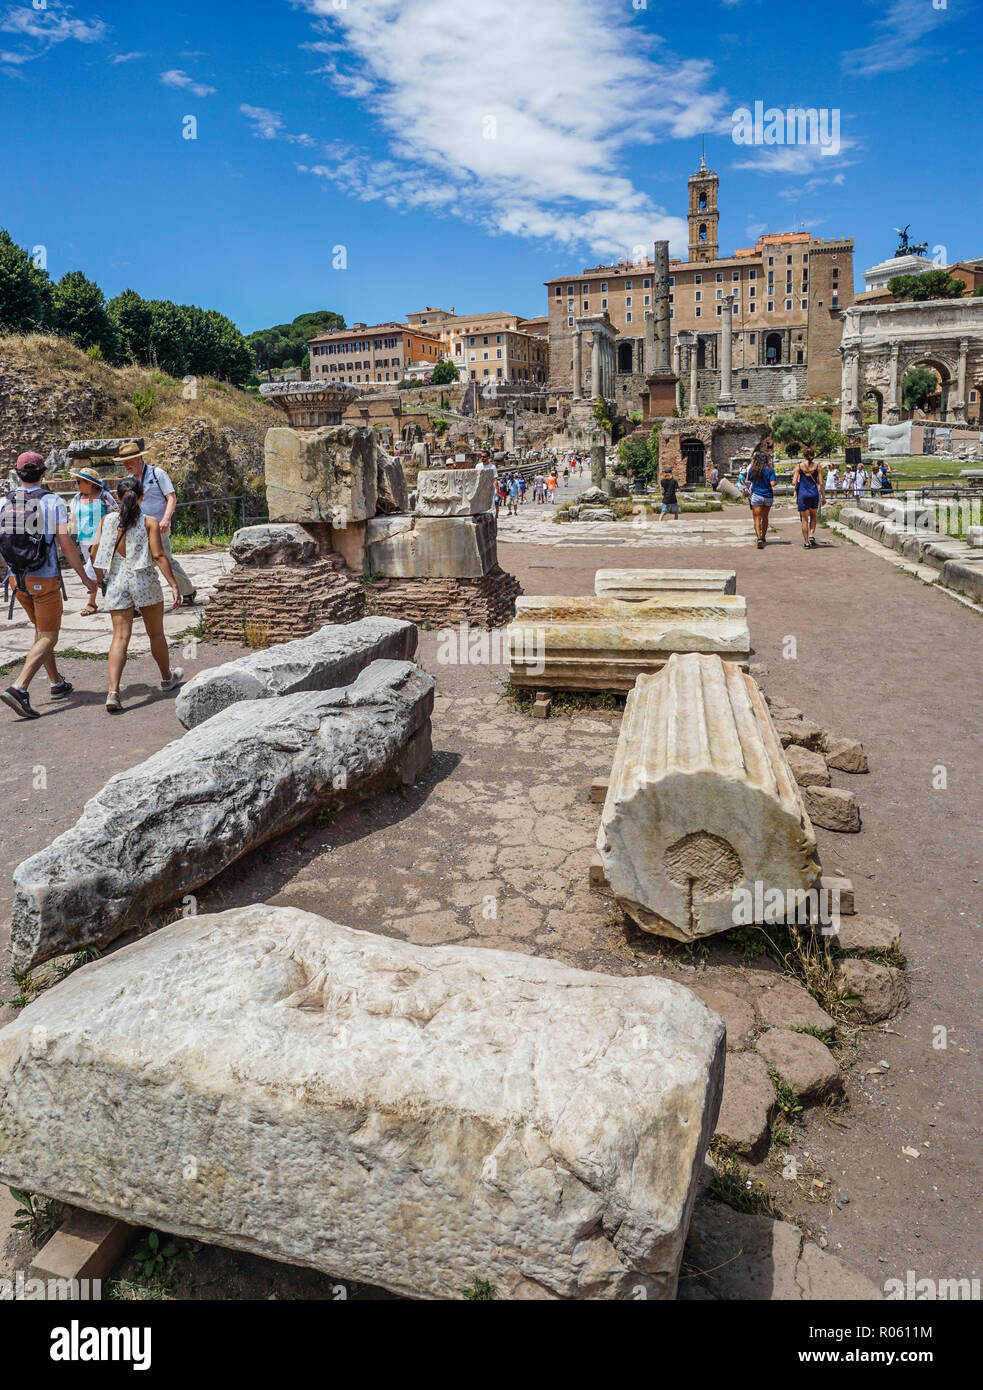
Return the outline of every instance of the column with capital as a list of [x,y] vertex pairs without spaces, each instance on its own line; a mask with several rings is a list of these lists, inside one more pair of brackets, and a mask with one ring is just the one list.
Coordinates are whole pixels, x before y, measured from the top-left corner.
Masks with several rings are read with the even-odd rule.
[[966,389],[969,343],[968,339],[961,339],[959,346],[959,353],[957,369],[957,375],[956,400],[954,408],[950,411],[950,417],[954,420],[965,424],[966,418]]
[[578,326],[574,331],[573,356],[573,394],[575,399],[581,399],[583,395],[583,330]]
[[675,391],[675,407],[677,411],[681,411],[681,383],[680,379],[681,363],[681,350],[678,336],[673,343],[672,354],[672,365],[673,373],[676,378]]
[[844,356],[844,364],[845,376],[849,386],[849,406],[844,400],[843,420],[845,430],[858,431],[862,426],[862,418],[860,394],[860,351],[855,349]]
[[900,356],[900,344],[893,344],[890,361],[889,398],[886,423],[891,425],[900,423],[901,413],[901,405],[899,396]]
[[592,333],[591,364],[591,395],[596,398],[603,395],[603,386],[601,378],[601,333],[595,328]]
[[733,294],[723,297],[721,320],[721,336],[720,389],[717,405],[717,415],[721,418],[736,419],[736,403],[733,395],[732,380]]
[[689,361],[690,383],[690,398],[687,404],[687,416],[694,419],[698,413],[698,340],[694,340],[690,346]]

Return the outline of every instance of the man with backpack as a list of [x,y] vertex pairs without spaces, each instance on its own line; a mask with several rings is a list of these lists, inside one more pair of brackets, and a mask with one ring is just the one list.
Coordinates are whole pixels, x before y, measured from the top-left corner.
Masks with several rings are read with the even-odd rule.
[[172,481],[165,471],[144,462],[145,450],[141,450],[136,442],[122,445],[119,452],[119,460],[130,475],[140,479],[143,489],[142,512],[155,518],[160,523],[161,541],[178,585],[185,606],[193,606],[196,592],[192,582],[172,553],[170,533],[171,522],[176,506],[176,494]]
[[8,566],[7,587],[14,586],[7,618],[12,617],[14,598],[18,600],[35,627],[35,641],[15,682],[0,693],[0,699],[22,718],[34,719],[40,715],[31,705],[28,691],[31,682],[42,665],[48,674],[52,699],[63,699],[72,693],[73,685],[58,673],[55,651],[62,621],[64,591],[58,564],[59,547],[91,596],[98,592],[97,582],[86,573],[81,555],[70,534],[68,512],[64,501],[41,485],[46,470],[43,457],[29,451],[19,456],[16,467],[20,485],[0,501],[0,555]]

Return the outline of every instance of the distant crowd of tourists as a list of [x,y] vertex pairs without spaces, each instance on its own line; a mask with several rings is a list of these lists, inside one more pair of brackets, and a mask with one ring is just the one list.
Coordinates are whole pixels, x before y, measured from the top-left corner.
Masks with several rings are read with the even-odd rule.
[[76,491],[69,504],[45,486],[46,464],[40,453],[23,452],[16,462],[17,486],[0,500],[0,556],[6,565],[5,595],[9,596],[8,620],[18,602],[34,628],[34,641],[15,680],[0,692],[0,700],[23,719],[40,717],[30,698],[31,683],[42,667],[48,676],[50,699],[63,701],[73,693],[73,685],[60,672],[55,655],[67,597],[59,563],[59,551],[86,589],[87,600],[79,615],[89,618],[98,613],[100,595],[112,621],[113,632],[108,661],[107,712],[118,713],[122,708],[120,688],[136,613],[141,616],[160,675],[161,691],[173,690],[183,681],[183,670],[171,666],[163,624],[165,604],[158,572],[169,589],[172,611],[195,602],[195,587],[171,551],[171,525],[176,505],[176,491],[167,473],[145,461],[146,452],[135,442],[123,445],[118,458],[126,471],[112,495],[95,469],[82,465],[73,475]]

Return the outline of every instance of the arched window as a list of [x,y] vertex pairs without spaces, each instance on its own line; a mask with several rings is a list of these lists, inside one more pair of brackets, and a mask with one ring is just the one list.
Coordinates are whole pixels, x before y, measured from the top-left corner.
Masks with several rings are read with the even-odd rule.
[[706,210],[708,205],[706,192],[701,192],[699,198],[699,210]]
[[707,231],[707,225],[705,224],[700,224],[699,231],[699,240],[706,243],[708,234]]

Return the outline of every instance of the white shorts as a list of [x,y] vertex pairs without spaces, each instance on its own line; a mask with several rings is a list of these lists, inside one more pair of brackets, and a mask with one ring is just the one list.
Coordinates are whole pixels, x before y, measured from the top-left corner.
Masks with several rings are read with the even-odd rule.
[[124,566],[109,577],[105,598],[105,606],[108,611],[117,611],[135,608],[144,609],[164,601],[161,587],[156,571],[129,570]]

